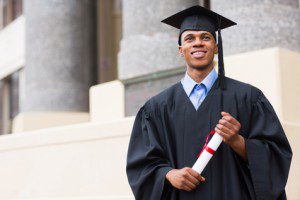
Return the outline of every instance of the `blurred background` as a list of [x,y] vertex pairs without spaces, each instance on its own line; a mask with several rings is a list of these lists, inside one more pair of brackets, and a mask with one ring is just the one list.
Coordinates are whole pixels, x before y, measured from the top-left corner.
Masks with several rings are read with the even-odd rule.
[[238,23],[238,25],[222,32],[225,58],[225,70],[227,76],[259,87],[269,99],[282,123],[291,144],[294,154],[287,189],[288,199],[300,199],[300,185],[298,180],[300,176],[300,136],[298,132],[300,128],[300,13],[299,0],[251,0],[247,1],[237,0],[228,1],[223,0],[43,0],[0,0],[0,168],[0,199],[133,199],[125,174],[126,154],[134,116],[147,99],[182,79],[185,72],[185,61],[179,56],[177,43],[178,31],[161,23],[162,19],[183,9],[198,4],[215,11]]

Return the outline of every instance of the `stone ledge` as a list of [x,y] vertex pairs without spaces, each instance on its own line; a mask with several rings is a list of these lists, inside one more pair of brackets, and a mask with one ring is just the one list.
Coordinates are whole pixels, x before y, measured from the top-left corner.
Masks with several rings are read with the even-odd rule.
[[0,136],[0,160],[1,164],[0,169],[0,199],[31,199],[48,200],[59,199],[63,200],[72,199],[99,199],[124,200],[133,199],[127,180],[125,171],[126,163],[126,154],[128,146],[129,138],[134,118],[124,118],[121,120],[113,120],[101,123],[86,123],[26,132],[22,132],[9,135]]

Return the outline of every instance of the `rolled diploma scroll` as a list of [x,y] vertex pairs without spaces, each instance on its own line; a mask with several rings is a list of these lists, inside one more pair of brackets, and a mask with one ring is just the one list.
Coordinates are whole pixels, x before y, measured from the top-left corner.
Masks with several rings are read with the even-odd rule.
[[207,147],[208,147],[214,151],[216,151],[220,145],[222,143],[223,139],[219,134],[215,133],[207,145],[207,146],[202,152],[193,166],[192,169],[196,171],[200,174],[201,174],[204,169],[213,155],[213,152],[211,155],[211,153],[207,151]]

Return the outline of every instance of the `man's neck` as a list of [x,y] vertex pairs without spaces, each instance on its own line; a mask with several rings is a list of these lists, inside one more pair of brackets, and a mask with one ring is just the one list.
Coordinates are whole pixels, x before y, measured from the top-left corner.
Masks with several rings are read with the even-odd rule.
[[200,83],[204,80],[207,75],[213,70],[213,66],[210,66],[205,69],[201,70],[192,68],[191,67],[187,67],[187,72],[188,74],[195,82]]

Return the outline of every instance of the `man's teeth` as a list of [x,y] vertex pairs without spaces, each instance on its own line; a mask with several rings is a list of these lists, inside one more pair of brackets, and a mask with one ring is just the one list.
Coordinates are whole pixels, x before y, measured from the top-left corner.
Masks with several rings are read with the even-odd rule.
[[195,52],[191,54],[195,55],[203,55],[205,53],[203,52]]

